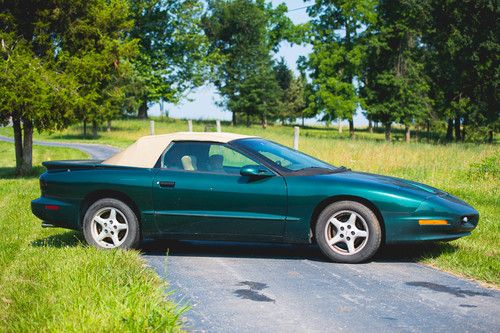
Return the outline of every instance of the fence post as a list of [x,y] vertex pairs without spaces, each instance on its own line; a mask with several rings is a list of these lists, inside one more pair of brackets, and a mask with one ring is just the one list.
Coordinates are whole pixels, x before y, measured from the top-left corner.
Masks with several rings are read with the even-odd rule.
[[221,128],[221,124],[220,120],[216,120],[216,131],[218,132],[222,132]]
[[193,125],[192,120],[188,120],[188,132],[193,132]]
[[152,119],[150,122],[150,135],[155,135],[155,123]]
[[294,139],[293,146],[295,150],[298,150],[299,148],[299,136],[300,130],[299,126],[294,126]]

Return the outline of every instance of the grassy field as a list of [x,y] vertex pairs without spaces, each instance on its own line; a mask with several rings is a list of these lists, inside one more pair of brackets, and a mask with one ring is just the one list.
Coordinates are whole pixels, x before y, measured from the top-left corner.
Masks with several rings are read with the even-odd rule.
[[[382,133],[369,133],[365,131],[358,131],[354,140],[349,140],[346,128],[340,135],[336,129],[318,128],[301,129],[300,150],[338,166],[343,165],[358,171],[363,171],[395,176],[425,183],[444,190],[465,200],[478,209],[481,215],[479,227],[473,232],[472,236],[448,243],[443,243],[419,254],[418,260],[442,269],[461,275],[499,286],[500,278],[500,147],[496,145],[458,144],[443,145],[420,143],[402,143],[402,134],[395,134],[400,140],[393,143],[384,143]],[[112,132],[101,131],[97,139],[89,139],[82,136],[80,127],[76,126],[59,133],[37,135],[38,139],[65,141],[74,141],[109,144],[120,147],[125,147],[141,136],[149,134],[149,121],[123,120],[114,122]],[[223,124],[223,131],[257,135],[291,146],[293,142],[293,128],[285,126],[273,126],[263,131],[259,126],[245,127],[231,127],[227,124]],[[156,134],[187,130],[187,121],[167,119],[156,119]],[[194,131],[204,131],[208,125],[203,122],[194,122]],[[0,134],[12,135],[10,128],[0,128]],[[207,130],[215,130],[213,122]]]
[[146,331],[179,331],[179,312],[175,305],[165,300],[165,286],[152,270],[147,269],[136,251],[99,251],[81,244],[81,234],[61,229],[41,229],[39,220],[31,214],[29,201],[39,196],[38,173],[44,169],[38,164],[45,160],[88,158],[85,154],[75,150],[59,148],[35,147],[34,154],[35,171],[33,177],[17,178],[13,176],[14,157],[13,144],[0,142],[0,332],[47,332]]

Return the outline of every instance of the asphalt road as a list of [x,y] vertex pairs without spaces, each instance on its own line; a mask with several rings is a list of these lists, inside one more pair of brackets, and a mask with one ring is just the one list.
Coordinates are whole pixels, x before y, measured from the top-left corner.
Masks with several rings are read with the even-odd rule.
[[[170,298],[190,308],[183,314],[186,330],[196,332],[411,332],[500,332],[500,292],[411,261],[423,249],[419,247],[396,247],[384,249],[371,263],[352,265],[326,262],[316,247],[305,247],[271,244],[199,242],[156,242],[143,244],[143,257],[156,272],[170,283]],[[46,142],[34,142],[42,145],[71,147],[87,152],[94,158],[104,159],[118,150],[108,146]],[[9,141],[9,138],[0,136],[0,140]]]

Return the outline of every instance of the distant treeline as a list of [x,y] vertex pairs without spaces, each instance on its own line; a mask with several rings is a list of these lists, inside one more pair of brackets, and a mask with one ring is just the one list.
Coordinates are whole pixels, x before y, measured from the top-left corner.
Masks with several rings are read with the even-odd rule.
[[[498,2],[494,0],[404,0],[385,1],[363,0],[321,0],[297,2],[297,8],[287,8],[284,4],[276,6],[265,0],[0,0],[0,122],[13,121],[19,173],[30,169],[33,130],[57,130],[79,121],[90,125],[95,135],[99,125],[124,116],[147,117],[147,110],[154,103],[178,103],[194,88],[210,83],[216,87],[221,97],[220,106],[233,113],[233,123],[259,122],[265,127],[269,122],[280,121],[284,123],[319,116],[327,123],[347,119],[354,136],[353,114],[362,109],[369,121],[384,125],[387,140],[391,140],[391,125],[396,123],[404,125],[408,141],[412,128],[444,131],[448,140],[492,141],[499,127],[498,88],[500,69]],[[283,59],[277,59],[277,52],[284,43],[312,45],[312,53],[298,61],[299,75],[295,75]],[[289,10],[306,10],[311,19],[307,24],[295,25],[287,15]]]

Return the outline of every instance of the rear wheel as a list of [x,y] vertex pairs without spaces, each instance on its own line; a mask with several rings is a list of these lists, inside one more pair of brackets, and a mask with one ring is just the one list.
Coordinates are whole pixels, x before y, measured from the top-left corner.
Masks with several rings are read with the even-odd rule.
[[358,202],[350,201],[340,201],[327,206],[319,216],[315,229],[315,236],[318,244],[322,252],[330,259],[337,262],[352,263],[356,263],[365,261],[372,257],[380,247],[382,235],[380,224],[375,214],[367,207]]
[[97,201],[88,208],[83,221],[83,231],[85,239],[89,244],[98,248],[108,249],[117,248],[122,248],[126,249],[136,247],[139,243],[140,239],[139,226],[137,218],[135,214],[131,208],[120,200],[109,198],[105,198]]

